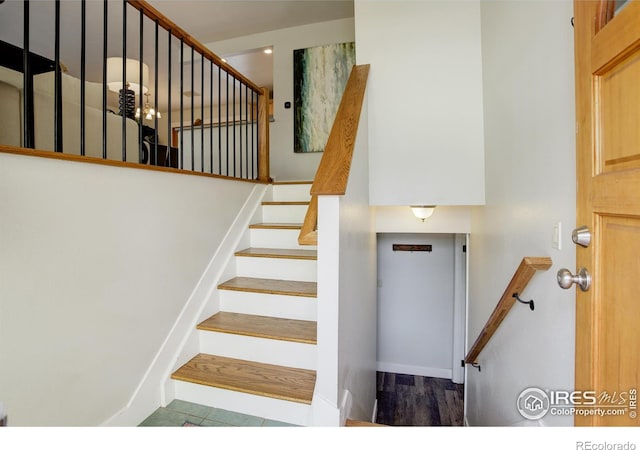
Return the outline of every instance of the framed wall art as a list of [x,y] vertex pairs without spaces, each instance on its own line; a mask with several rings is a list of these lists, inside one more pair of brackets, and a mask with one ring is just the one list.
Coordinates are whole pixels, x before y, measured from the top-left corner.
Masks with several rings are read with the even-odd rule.
[[304,49],[294,50],[294,152],[300,153],[323,152],[335,118],[336,113],[352,68],[355,63],[355,42],[332,44]]

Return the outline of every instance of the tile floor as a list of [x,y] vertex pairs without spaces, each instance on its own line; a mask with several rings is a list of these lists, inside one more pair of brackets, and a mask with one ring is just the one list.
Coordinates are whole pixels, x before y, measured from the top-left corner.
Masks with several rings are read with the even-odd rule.
[[168,406],[159,408],[138,426],[179,427],[186,426],[221,427],[278,427],[297,426],[290,424],[271,420],[258,417],[210,407],[180,400],[173,400]]

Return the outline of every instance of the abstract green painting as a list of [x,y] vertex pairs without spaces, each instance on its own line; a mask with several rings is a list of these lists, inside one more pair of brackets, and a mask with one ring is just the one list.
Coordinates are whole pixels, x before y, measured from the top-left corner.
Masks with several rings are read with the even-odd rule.
[[339,105],[352,68],[355,63],[355,43],[351,42],[294,50],[294,153],[323,152]]

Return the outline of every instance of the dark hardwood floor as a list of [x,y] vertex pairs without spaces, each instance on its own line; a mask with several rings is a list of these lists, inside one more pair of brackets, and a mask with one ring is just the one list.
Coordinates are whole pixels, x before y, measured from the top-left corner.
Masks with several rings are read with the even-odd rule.
[[452,380],[411,375],[377,372],[377,423],[395,426],[463,426],[463,384],[453,384]]

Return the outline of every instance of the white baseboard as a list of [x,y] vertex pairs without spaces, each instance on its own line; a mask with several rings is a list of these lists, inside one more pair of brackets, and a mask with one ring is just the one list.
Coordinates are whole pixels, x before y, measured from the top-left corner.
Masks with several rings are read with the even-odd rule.
[[343,391],[343,395],[340,407],[340,426],[345,426],[346,420],[350,417],[353,404],[353,400],[351,392],[346,389]]
[[372,423],[376,423],[378,407],[378,399],[376,398],[374,402],[374,404],[372,416],[371,421]]
[[310,426],[323,427],[341,427],[341,409],[335,406],[329,401],[316,393],[314,393],[311,407],[312,413]]
[[423,376],[447,379],[452,379],[452,370],[449,368],[437,368],[418,366],[400,364],[383,362],[377,362],[376,371],[403,374]]

